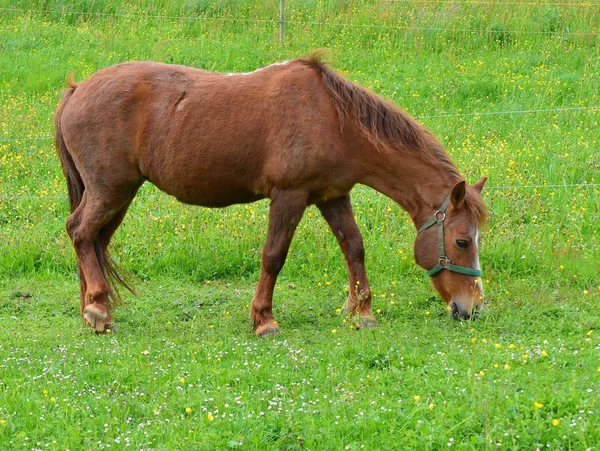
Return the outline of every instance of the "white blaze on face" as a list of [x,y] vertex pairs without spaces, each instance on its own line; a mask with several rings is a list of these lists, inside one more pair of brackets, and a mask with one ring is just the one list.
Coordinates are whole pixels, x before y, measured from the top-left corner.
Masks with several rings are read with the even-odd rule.
[[[477,252],[475,255],[474,261],[472,265],[473,269],[481,270],[480,266],[479,257],[479,252],[478,245],[480,237],[479,228],[477,228],[475,235],[475,243],[477,247]],[[474,291],[479,292],[479,296],[481,296],[481,299],[476,299],[475,301],[478,305],[483,301],[484,293],[482,281],[482,277],[478,277],[475,282]]]

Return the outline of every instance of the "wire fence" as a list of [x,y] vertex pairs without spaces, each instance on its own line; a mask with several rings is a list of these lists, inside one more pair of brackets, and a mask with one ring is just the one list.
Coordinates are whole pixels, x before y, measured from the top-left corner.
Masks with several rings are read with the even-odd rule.
[[[595,110],[600,110],[600,105],[595,105],[591,106],[582,106],[566,107],[552,108],[530,109],[511,110],[499,111],[487,111],[467,113],[446,113],[427,115],[415,115],[415,119],[447,118],[464,117],[479,117],[486,116],[509,115],[520,115],[546,113],[558,113]],[[0,142],[15,142],[38,141],[44,141],[53,140],[54,136],[44,136],[42,137],[24,137],[0,138]]]
[[[396,26],[390,23],[378,24],[363,24],[337,20],[323,21],[324,20],[311,21],[285,19],[284,0],[280,0],[282,6],[280,10],[280,16],[271,18],[233,17],[217,17],[202,15],[185,15],[151,14],[104,12],[61,10],[54,13],[63,16],[132,19],[146,19],[172,21],[199,21],[233,23],[254,23],[269,24],[279,27],[279,36],[282,43],[284,39],[284,29],[286,25],[307,26],[327,26],[345,28],[378,29],[423,32],[451,32],[456,33],[495,34],[534,35],[595,36],[600,35],[600,28],[592,30],[532,30],[496,28],[492,27],[486,28],[426,27],[406,25],[402,26]],[[443,1],[429,0],[414,2],[418,4],[425,3],[441,5],[445,4],[454,6],[461,5],[488,5],[551,6],[568,6],[586,8],[600,7],[600,3],[583,2],[579,3],[539,3],[529,2],[525,3],[513,2],[457,1]],[[43,13],[39,10],[23,8],[5,8],[0,8],[0,13],[12,13],[36,15]],[[402,3],[399,1],[385,0],[389,3]]]
[[[526,1],[497,1],[463,0],[416,0],[415,3],[420,4],[427,4],[448,5],[452,6],[461,5],[492,5],[496,6],[509,5],[513,5],[525,7],[540,6],[551,6],[588,7],[595,7],[600,6],[600,3],[594,2],[546,2],[542,1],[538,2]],[[406,3],[406,0],[383,0],[387,3]]]
[[[586,106],[538,109],[529,109],[464,113],[455,113],[432,115],[428,115],[414,116],[418,119],[435,118],[470,117],[481,117],[486,116],[509,115],[540,114],[545,113],[557,113],[578,112],[594,110],[600,111],[600,105]],[[592,188],[599,187],[600,183],[582,183],[572,183],[533,185],[515,185],[493,186],[486,186],[486,190],[534,189],[545,189]],[[67,195],[50,195],[46,196],[32,195],[0,195],[0,199],[10,200],[41,199],[66,199]],[[0,142],[50,141],[55,138],[51,136],[43,137],[0,138]],[[171,198],[166,194],[160,195],[143,195],[137,197],[141,198]]]
[[[533,189],[560,189],[583,188],[595,188],[600,187],[600,183],[568,183],[563,184],[528,185],[486,186],[485,191],[496,190],[510,190]],[[0,199],[11,200],[32,200],[67,199],[68,195],[0,195]],[[153,195],[139,195],[135,198],[142,199],[168,199],[176,202],[175,198],[166,193]],[[360,192],[362,193],[374,191],[371,189],[359,187],[351,191],[354,192]]]

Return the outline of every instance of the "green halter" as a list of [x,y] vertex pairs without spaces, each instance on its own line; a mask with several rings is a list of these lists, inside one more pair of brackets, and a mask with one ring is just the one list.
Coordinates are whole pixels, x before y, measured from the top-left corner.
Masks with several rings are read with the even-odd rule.
[[436,224],[437,224],[438,238],[438,251],[439,259],[437,264],[427,272],[430,277],[434,276],[445,269],[457,273],[472,276],[481,277],[482,273],[480,269],[467,268],[451,264],[449,258],[445,255],[444,238],[444,231],[443,224],[446,218],[446,211],[450,203],[450,195],[448,195],[440,208],[436,212],[433,217],[420,227],[417,234],[420,233]]

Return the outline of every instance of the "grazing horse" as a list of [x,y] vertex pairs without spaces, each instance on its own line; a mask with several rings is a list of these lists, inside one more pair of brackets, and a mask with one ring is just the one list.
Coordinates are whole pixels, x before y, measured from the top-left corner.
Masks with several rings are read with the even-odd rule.
[[349,273],[350,293],[345,305],[358,327],[375,327],[371,309],[371,293],[365,269],[363,241],[354,218],[349,192],[357,184],[364,184],[393,199],[409,213],[418,231],[414,247],[416,262],[426,270],[454,317],[469,318],[482,304],[483,296],[478,257],[479,228],[487,215],[480,195],[486,178],[469,187],[434,136],[402,110],[334,72],[317,56],[278,63],[247,73],[214,73],[183,66],[148,62],[130,62],[103,69],[79,84],[70,81],[55,117],[56,143],[69,191],[71,213],[65,225],[76,251],[81,285],[81,316],[98,332],[104,332],[112,322],[111,309],[119,301],[116,284],[130,288],[110,258],[107,247],[139,188],[147,180],[184,203],[216,208],[270,198],[268,233],[262,253],[261,272],[249,312],[257,335],[269,335],[280,330],[272,312],[272,298],[277,276],[284,264],[294,232],[307,206],[315,203],[329,225],[343,253]]

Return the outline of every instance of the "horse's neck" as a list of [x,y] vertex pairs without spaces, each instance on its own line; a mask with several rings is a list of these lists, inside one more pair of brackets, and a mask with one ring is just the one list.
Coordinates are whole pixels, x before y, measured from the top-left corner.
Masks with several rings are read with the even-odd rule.
[[450,191],[453,184],[452,176],[440,161],[439,165],[434,161],[422,158],[418,155],[409,155],[397,153],[391,151],[383,152],[379,151],[371,153],[378,156],[373,160],[373,167],[368,171],[368,175],[361,183],[371,187],[392,199],[408,212],[417,228],[427,220],[437,208],[439,208]]

